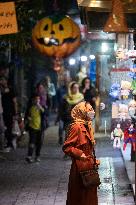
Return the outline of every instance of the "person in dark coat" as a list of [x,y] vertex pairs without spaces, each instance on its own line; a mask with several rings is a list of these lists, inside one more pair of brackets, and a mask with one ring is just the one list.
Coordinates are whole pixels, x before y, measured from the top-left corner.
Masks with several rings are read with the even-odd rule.
[[17,99],[15,91],[9,86],[8,80],[4,77],[3,76],[0,80],[1,92],[2,98],[3,116],[4,123],[6,127],[5,133],[5,137],[7,141],[7,145],[5,151],[8,152],[14,147],[13,145],[13,141],[14,137],[12,133],[13,121],[15,117],[16,117],[18,112],[17,103]]
[[97,95],[97,91],[96,91],[95,87],[93,87],[89,78],[87,77],[83,79],[81,88],[81,92],[83,93],[85,101],[90,103],[92,106],[95,111],[95,104]]

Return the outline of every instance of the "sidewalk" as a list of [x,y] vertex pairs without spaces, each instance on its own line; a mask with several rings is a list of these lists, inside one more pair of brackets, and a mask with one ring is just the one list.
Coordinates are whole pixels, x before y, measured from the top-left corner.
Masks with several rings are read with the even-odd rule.
[[133,190],[135,196],[135,162],[131,162],[131,144],[128,143],[125,151],[123,151],[123,144],[121,144],[121,150],[124,161],[125,166],[126,168],[127,174],[133,189]]

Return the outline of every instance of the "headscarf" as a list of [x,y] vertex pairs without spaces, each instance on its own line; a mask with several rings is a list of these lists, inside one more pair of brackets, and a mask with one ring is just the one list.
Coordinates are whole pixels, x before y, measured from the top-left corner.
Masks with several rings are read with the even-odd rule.
[[87,110],[87,106],[85,106],[89,103],[86,103],[85,101],[83,102],[78,103],[73,109],[72,108],[71,115],[72,119],[73,117],[74,123],[77,122],[88,126],[89,132],[91,139],[91,140],[93,144],[95,143],[94,136],[94,130],[92,126],[92,122],[90,119],[88,122],[87,117],[87,112],[94,112],[94,111],[91,105],[90,104],[88,105],[90,109],[89,110],[89,111]]
[[76,94],[72,94],[71,91],[71,87],[72,89],[73,84],[78,84],[74,81],[70,83],[68,87],[68,94],[65,96],[64,97],[69,104],[72,105],[76,104],[84,100],[84,97],[82,93],[78,92]]

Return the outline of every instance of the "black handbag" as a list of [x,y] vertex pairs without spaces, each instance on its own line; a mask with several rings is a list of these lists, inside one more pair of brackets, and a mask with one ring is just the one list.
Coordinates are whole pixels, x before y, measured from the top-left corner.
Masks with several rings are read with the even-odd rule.
[[99,187],[100,183],[101,184],[99,175],[98,171],[98,167],[96,161],[96,157],[94,147],[93,149],[94,163],[93,167],[89,170],[85,171],[80,171],[81,179],[82,177],[82,182],[85,188]]

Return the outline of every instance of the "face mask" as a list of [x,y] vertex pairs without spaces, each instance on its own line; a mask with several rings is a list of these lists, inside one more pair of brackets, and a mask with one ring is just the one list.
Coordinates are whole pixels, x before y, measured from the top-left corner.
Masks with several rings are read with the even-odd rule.
[[91,120],[94,118],[95,114],[95,112],[91,111],[93,112],[87,112],[87,118]]

